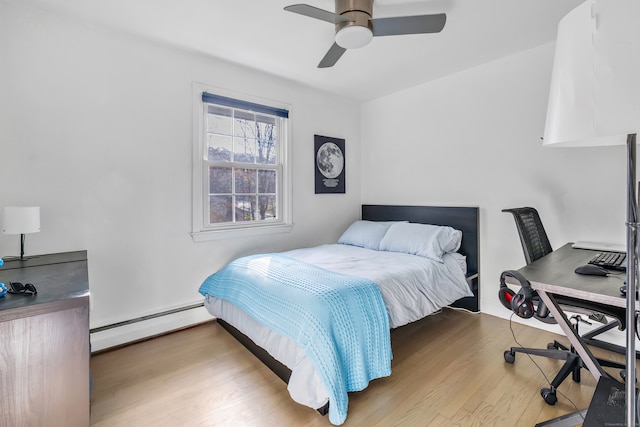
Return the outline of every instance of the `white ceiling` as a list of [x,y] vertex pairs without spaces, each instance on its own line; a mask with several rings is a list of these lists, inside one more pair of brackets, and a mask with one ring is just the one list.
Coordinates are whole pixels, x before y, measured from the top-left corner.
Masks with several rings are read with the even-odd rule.
[[[284,7],[296,1],[288,0],[12,0],[32,3],[73,15],[80,20],[94,21],[151,39],[222,58],[310,85],[317,88],[365,101],[404,89],[520,51],[553,41],[559,20],[583,0],[374,0],[374,17],[400,16],[443,12],[447,14],[447,23],[441,33],[433,34],[377,37],[365,48],[347,51],[333,68],[317,69],[317,65],[333,42],[334,29],[332,24],[284,11]],[[307,0],[307,4],[333,12],[333,0]]]

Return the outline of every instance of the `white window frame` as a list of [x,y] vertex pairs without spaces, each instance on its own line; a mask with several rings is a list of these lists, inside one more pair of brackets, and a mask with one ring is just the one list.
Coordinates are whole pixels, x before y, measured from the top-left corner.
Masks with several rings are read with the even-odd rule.
[[[292,228],[292,202],[291,129],[291,109],[289,105],[283,103],[229,91],[194,82],[193,87],[193,153],[192,204],[192,237],[194,241],[203,241],[263,235],[290,232]],[[209,196],[209,162],[206,156],[207,149],[206,128],[206,103],[202,101],[202,92],[210,93],[239,100],[289,110],[289,118],[285,120],[284,129],[279,129],[279,134],[277,159],[281,166],[281,179],[277,190],[280,201],[280,216],[277,220],[261,222],[242,222],[217,224],[209,224],[207,216],[209,212],[208,204]]]

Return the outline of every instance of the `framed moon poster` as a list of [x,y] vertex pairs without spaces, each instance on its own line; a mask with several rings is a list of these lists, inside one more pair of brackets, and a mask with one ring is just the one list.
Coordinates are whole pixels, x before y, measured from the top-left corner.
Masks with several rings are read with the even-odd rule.
[[314,135],[315,161],[315,194],[330,193],[345,193],[345,140],[336,138]]

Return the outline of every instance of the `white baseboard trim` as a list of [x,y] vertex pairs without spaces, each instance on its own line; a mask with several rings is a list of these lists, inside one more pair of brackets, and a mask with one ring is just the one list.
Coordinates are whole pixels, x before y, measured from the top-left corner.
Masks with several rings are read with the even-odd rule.
[[92,352],[95,352],[148,338],[213,320],[213,316],[202,305],[195,307],[180,311],[159,315],[156,317],[128,322],[104,328],[96,328],[97,330],[91,332],[90,339]]

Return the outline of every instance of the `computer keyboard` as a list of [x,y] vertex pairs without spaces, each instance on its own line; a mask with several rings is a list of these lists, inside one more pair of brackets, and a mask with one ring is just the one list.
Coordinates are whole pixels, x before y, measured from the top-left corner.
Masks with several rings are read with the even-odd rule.
[[600,252],[587,263],[599,266],[604,268],[609,269],[624,271],[626,270],[626,254],[617,252]]

